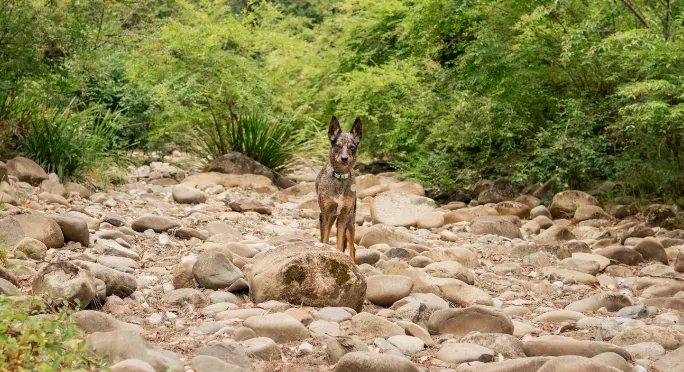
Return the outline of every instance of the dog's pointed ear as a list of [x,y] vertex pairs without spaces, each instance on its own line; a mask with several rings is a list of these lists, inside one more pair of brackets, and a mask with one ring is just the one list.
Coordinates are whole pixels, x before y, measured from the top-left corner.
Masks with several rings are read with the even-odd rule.
[[357,142],[360,142],[363,136],[362,133],[362,124],[361,119],[357,116],[351,130],[351,134],[353,135]]
[[338,120],[334,115],[331,120],[328,133],[329,139],[332,142],[341,132],[341,128]]

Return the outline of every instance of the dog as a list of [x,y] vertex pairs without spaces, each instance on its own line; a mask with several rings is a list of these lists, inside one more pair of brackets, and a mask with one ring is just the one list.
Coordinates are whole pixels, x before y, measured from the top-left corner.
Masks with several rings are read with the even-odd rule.
[[321,212],[319,216],[321,240],[323,244],[329,244],[330,233],[333,225],[337,220],[337,249],[343,253],[348,245],[351,259],[355,262],[355,248],[354,244],[355,230],[356,200],[355,179],[352,173],[357,157],[358,147],[362,139],[362,123],[360,118],[356,118],[350,133],[342,133],[339,122],[334,115],[329,125],[328,136],[331,144],[329,152],[329,161],[317,176],[315,187]]

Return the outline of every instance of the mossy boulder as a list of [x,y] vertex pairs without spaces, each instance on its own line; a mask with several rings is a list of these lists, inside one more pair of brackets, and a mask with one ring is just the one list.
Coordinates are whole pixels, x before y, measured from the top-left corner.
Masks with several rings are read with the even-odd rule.
[[364,301],[367,285],[363,276],[357,267],[348,256],[329,246],[316,243],[302,241],[285,244],[255,256],[253,265],[247,272],[251,295],[254,303],[260,303],[272,300],[284,301],[292,304],[319,307],[348,307],[360,310]]

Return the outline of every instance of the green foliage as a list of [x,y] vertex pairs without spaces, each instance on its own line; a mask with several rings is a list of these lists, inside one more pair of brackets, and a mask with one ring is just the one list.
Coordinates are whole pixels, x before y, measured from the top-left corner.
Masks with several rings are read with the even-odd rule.
[[14,300],[10,297],[0,296],[0,371],[57,371],[61,370],[78,371],[95,371],[102,370],[103,365],[88,348],[83,332],[73,321],[69,316],[68,307],[59,306],[59,310],[55,309],[58,304],[51,301],[45,302],[38,298],[32,297],[25,300]]
[[235,113],[229,106],[227,115],[214,110],[213,105],[209,103],[213,123],[206,129],[198,129],[202,135],[200,139],[207,158],[213,159],[231,151],[237,151],[276,171],[281,170],[288,165],[292,158],[295,150],[295,143],[288,125],[281,121],[271,120],[262,114],[257,112]]
[[[195,134],[200,130],[207,153],[218,154],[227,148],[239,148],[259,158],[257,147],[287,132],[283,150],[296,143],[296,156],[325,157],[325,130],[332,114],[349,121],[360,115],[364,122],[363,155],[393,163],[405,177],[421,180],[432,194],[449,194],[481,177],[508,177],[519,183],[538,183],[555,178],[557,188],[586,188],[600,180],[626,182],[628,192],[678,198],[684,196],[684,79],[684,5],[681,1],[611,0],[602,2],[540,0],[531,2],[508,0],[326,0],[322,1],[146,0],[132,2],[28,0],[0,8],[0,76],[0,157],[15,153],[34,119],[62,111],[74,99],[73,111],[92,110],[103,117],[108,111],[121,114],[108,128],[115,144],[155,150],[170,142],[189,148],[203,143]],[[232,102],[237,111],[257,113],[260,118],[240,121],[277,123],[271,134],[261,123],[233,130],[227,103]],[[288,161],[262,159],[279,167]],[[272,146],[269,153],[290,155]]]
[[68,180],[80,178],[95,166],[107,161],[114,161],[118,150],[114,141],[115,128],[117,127],[118,113],[100,115],[95,107],[78,112],[73,112],[68,108],[61,112],[55,112],[52,116],[33,119],[28,130],[25,134],[22,142],[21,149],[28,157],[40,165],[48,172],[55,172],[62,180]]

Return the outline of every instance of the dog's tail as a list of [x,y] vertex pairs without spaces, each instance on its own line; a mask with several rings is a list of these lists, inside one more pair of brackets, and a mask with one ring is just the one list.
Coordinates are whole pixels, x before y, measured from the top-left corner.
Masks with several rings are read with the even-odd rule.
[[347,233],[343,234],[343,251],[341,252],[345,252],[347,248],[347,234],[345,234]]

